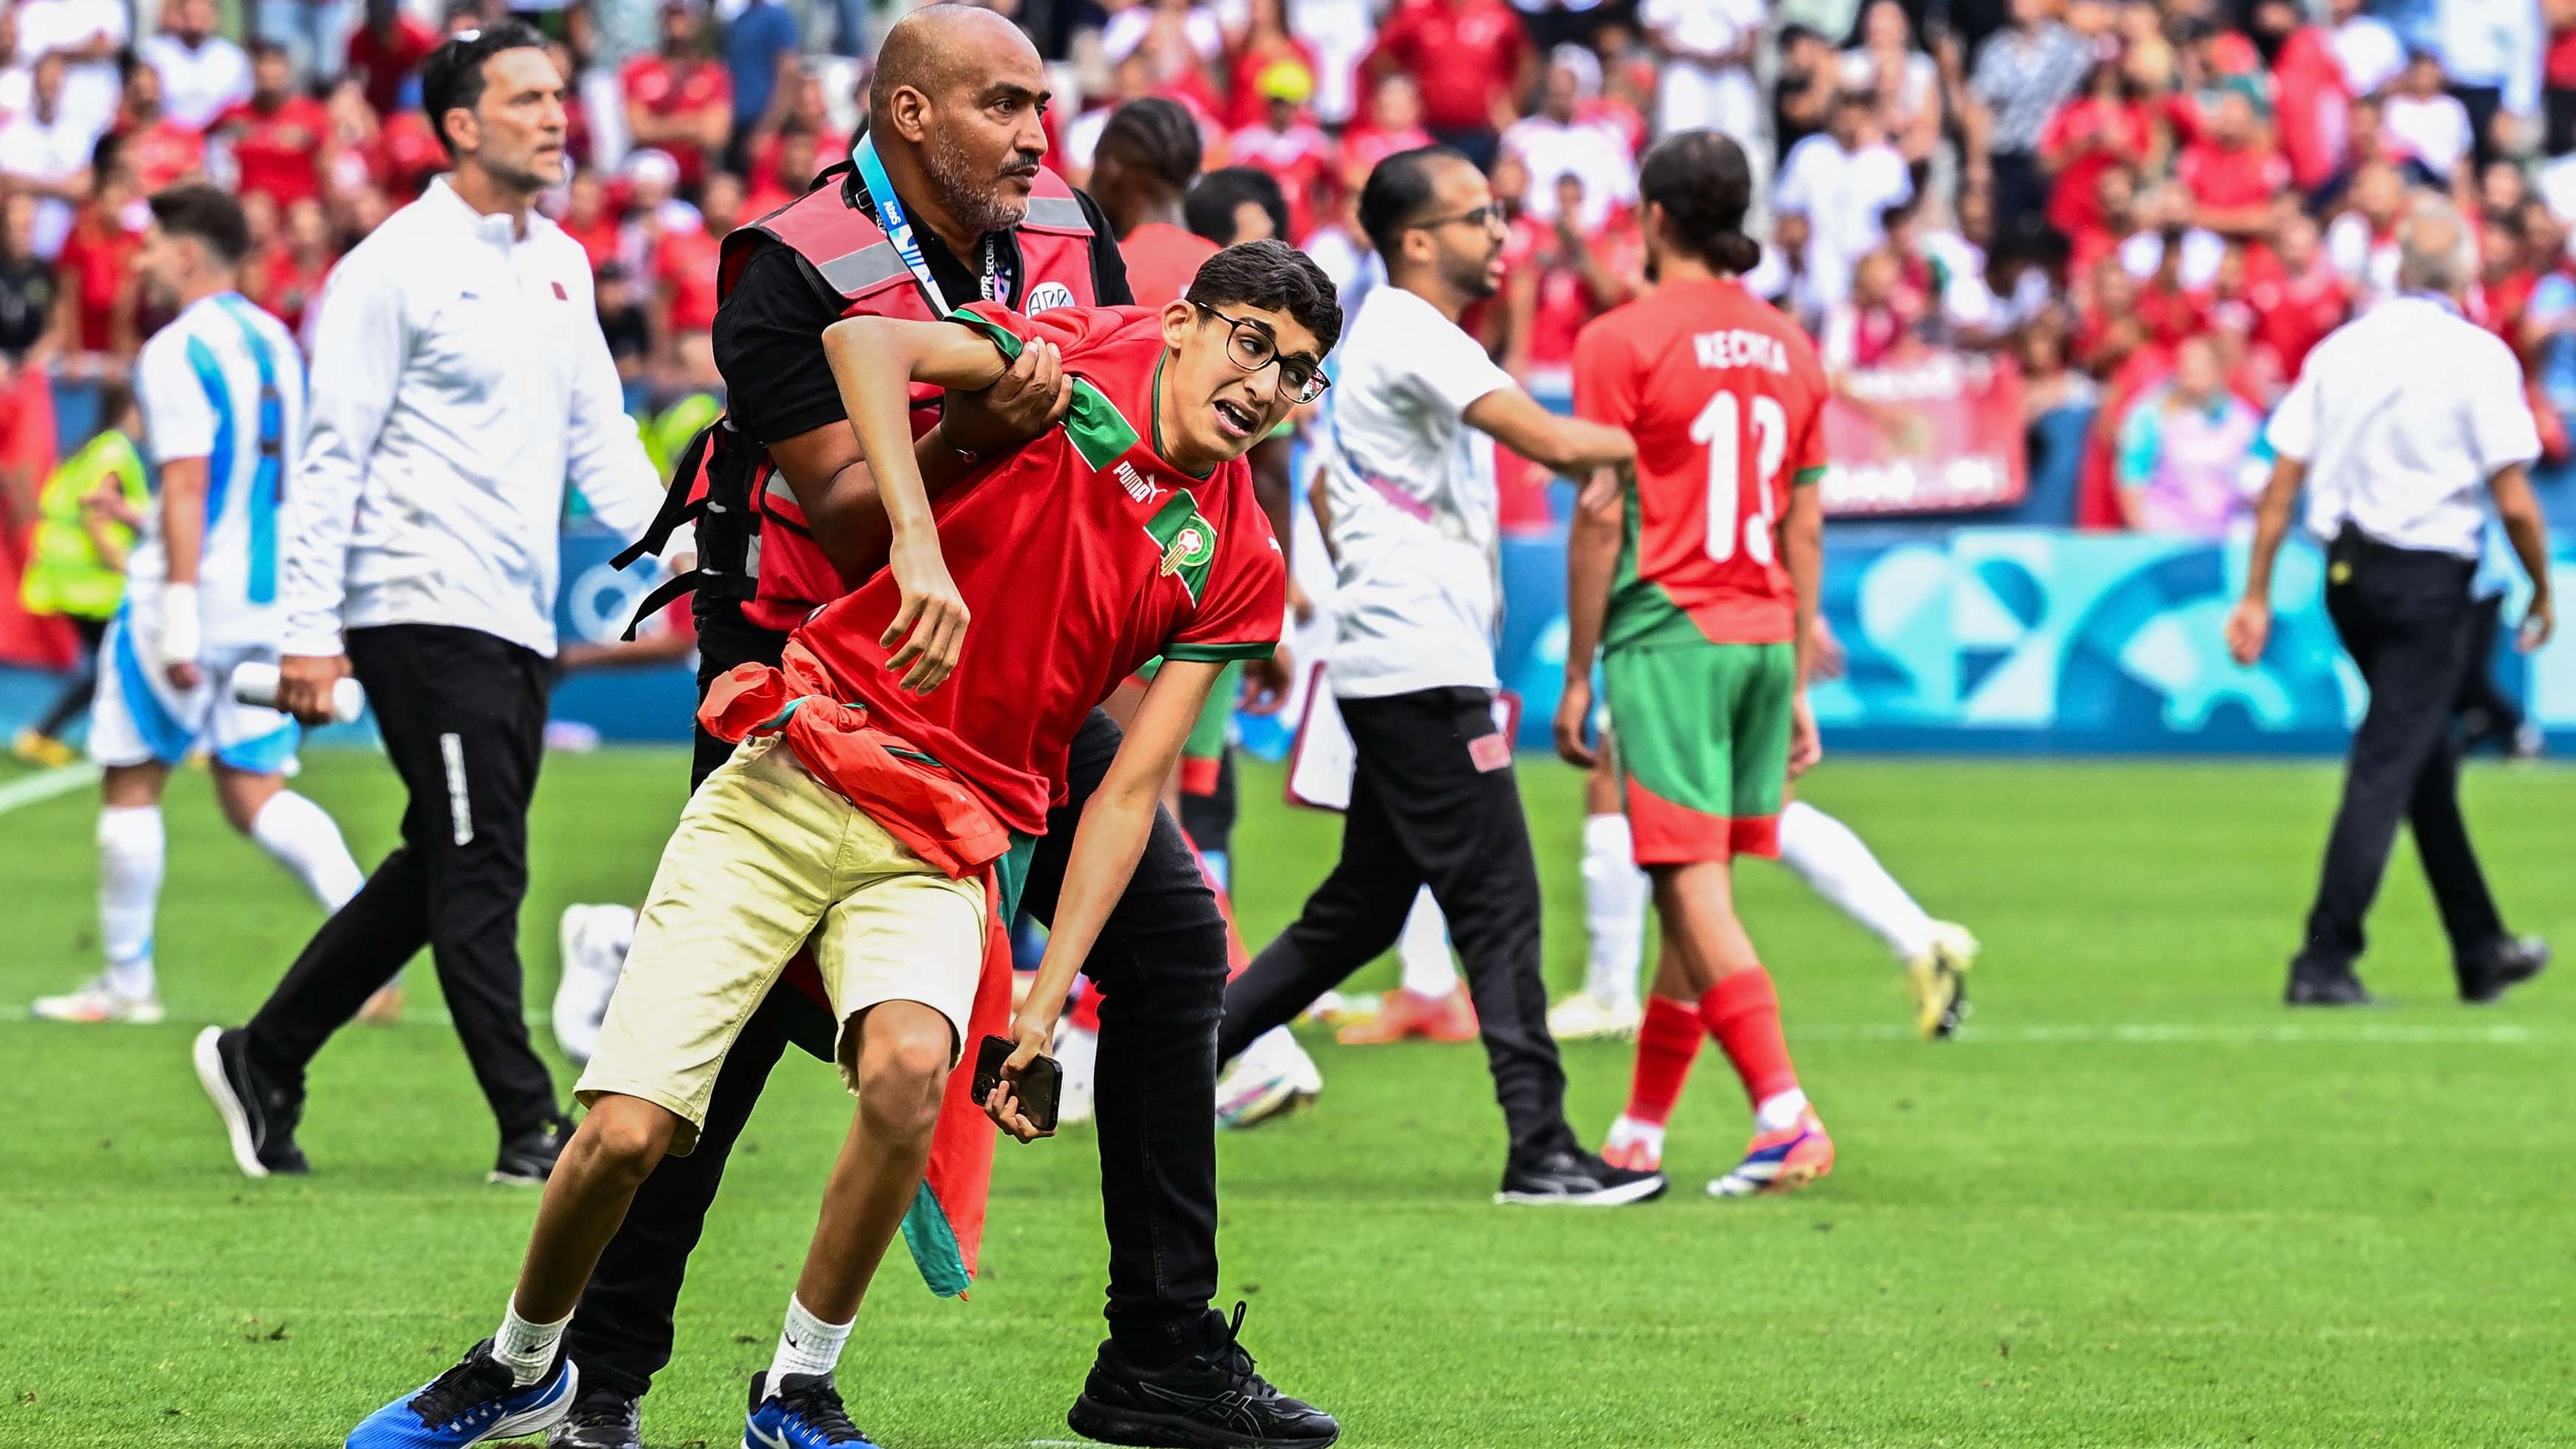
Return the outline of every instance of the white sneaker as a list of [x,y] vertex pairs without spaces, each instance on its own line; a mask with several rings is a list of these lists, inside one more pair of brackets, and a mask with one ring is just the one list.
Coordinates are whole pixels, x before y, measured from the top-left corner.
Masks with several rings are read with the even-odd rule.
[[1219,1125],[1229,1130],[1245,1130],[1288,1114],[1314,1102],[1323,1084],[1319,1067],[1285,1027],[1273,1029],[1255,1040],[1222,1076],[1216,1090],[1216,1112]]
[[1581,991],[1560,1002],[1548,1012],[1547,1023],[1551,1036],[1560,1041],[1634,1037],[1642,1021],[1642,1003],[1633,999],[1623,1003],[1605,1003],[1587,991]]
[[617,984],[635,931],[636,910],[622,904],[568,906],[559,921],[560,977],[551,1012],[553,1030],[564,1053],[576,1063],[586,1064],[595,1050],[608,1004]]
[[39,1019],[84,1024],[113,1023],[149,1025],[164,1021],[164,1008],[154,993],[131,998],[113,990],[102,973],[70,993],[39,998],[30,1005],[30,1014]]
[[1094,1118],[1099,1038],[1097,1033],[1074,1025],[1069,1020],[1060,1023],[1051,1050],[1062,1070],[1057,1120],[1060,1127],[1089,1122]]

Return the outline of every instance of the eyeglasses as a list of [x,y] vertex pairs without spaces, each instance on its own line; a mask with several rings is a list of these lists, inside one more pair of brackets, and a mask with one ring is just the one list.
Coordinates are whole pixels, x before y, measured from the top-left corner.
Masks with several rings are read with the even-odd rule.
[[1464,223],[1482,230],[1489,229],[1503,217],[1499,203],[1488,203],[1470,210],[1445,217],[1437,217],[1410,224],[1409,229],[1435,230],[1453,224]]
[[1294,403],[1309,403],[1318,399],[1330,384],[1317,362],[1302,356],[1284,356],[1279,353],[1275,337],[1262,323],[1231,317],[1203,304],[1193,303],[1199,310],[1231,326],[1227,355],[1236,367],[1248,373],[1257,373],[1276,362],[1281,389]]

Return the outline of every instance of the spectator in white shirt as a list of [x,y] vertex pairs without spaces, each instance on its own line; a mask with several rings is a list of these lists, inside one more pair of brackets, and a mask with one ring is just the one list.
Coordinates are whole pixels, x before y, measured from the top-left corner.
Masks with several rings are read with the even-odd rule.
[[1863,44],[1841,56],[1842,88],[1876,95],[1893,143],[1910,164],[1929,159],[1942,134],[1943,111],[1937,67],[1931,57],[1913,45],[1912,27],[1901,0],[1873,0],[1863,17]]
[[30,109],[0,123],[0,179],[39,198],[32,240],[34,253],[50,262],[58,256],[75,218],[76,206],[89,192],[91,160],[96,134],[61,108],[67,64],[59,54],[44,56],[33,69]]
[[1586,70],[1597,89],[1600,67],[1590,51],[1568,44],[1551,53],[1538,112],[1512,124],[1502,134],[1501,149],[1522,159],[1528,178],[1527,192],[1519,199],[1523,212],[1545,222],[1557,218],[1559,178],[1571,176],[1581,183],[1583,200],[1577,224],[1586,233],[1599,230],[1614,211],[1636,205],[1636,165],[1619,135],[1606,125],[1577,119],[1578,104],[1584,92]]
[[2442,65],[2431,53],[2419,51],[2410,56],[2396,89],[2382,102],[2382,125],[2396,155],[2418,162],[2433,179],[2445,182],[2477,145],[2471,114],[2461,101],[2445,89]]
[[226,110],[250,97],[253,88],[250,61],[240,46],[216,33],[217,18],[214,0],[175,0],[168,11],[168,26],[165,33],[145,39],[137,48],[139,56],[160,76],[165,114],[181,124],[201,132]]
[[2393,83],[2405,65],[2405,48],[2396,33],[2386,22],[2365,12],[2366,0],[2332,0],[2331,10],[2335,21],[2331,48],[2353,97],[2374,95]]
[[1657,134],[1712,128],[1737,140],[1752,154],[1760,153],[1761,97],[1751,68],[1767,20],[1764,0],[1642,0],[1637,20],[1666,59],[1658,89]]
[[16,9],[19,55],[31,63],[48,55],[61,55],[66,63],[59,110],[69,123],[86,129],[86,139],[94,139],[113,124],[122,87],[116,55],[131,37],[126,0],[21,0]]
[[[2537,0],[2441,0],[2433,7],[2436,17],[2435,44],[2442,72],[2468,112],[2476,154],[2481,166],[2500,149],[2516,149],[2527,140],[2537,140],[2543,58],[2547,39]],[[2511,136],[2499,139],[2498,117],[2510,117]]]
[[1852,264],[1884,242],[1883,214],[1913,198],[1912,179],[1902,155],[1882,138],[1873,96],[1845,91],[1836,98],[1826,131],[1801,140],[1784,159],[1773,205],[1778,213],[1806,217],[1809,236],[1805,269],[1819,303],[1829,306],[1847,294]]

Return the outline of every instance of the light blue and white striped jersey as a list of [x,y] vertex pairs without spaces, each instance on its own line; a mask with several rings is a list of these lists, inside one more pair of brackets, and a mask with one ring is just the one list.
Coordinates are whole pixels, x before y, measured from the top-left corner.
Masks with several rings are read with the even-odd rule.
[[[226,292],[199,299],[142,345],[136,369],[136,391],[144,419],[147,451],[157,466],[188,458],[207,459],[206,518],[198,569],[202,636],[208,645],[276,644],[280,631],[280,505],[304,442],[307,379],[298,346],[282,323],[238,294]],[[154,507],[128,560],[128,614],[150,632],[158,629],[160,592],[167,573],[162,511]]]

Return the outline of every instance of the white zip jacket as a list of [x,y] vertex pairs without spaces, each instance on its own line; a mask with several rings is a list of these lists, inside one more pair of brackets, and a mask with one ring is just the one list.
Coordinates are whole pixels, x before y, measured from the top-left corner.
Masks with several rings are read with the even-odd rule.
[[619,377],[596,318],[591,274],[583,249],[546,218],[530,214],[523,239],[509,217],[478,214],[440,178],[347,255],[330,277],[315,321],[308,440],[284,505],[284,654],[337,655],[346,629],[403,623],[473,628],[551,657],[565,483],[569,477],[607,527],[629,538],[641,534],[657,508],[662,488],[623,402]]

